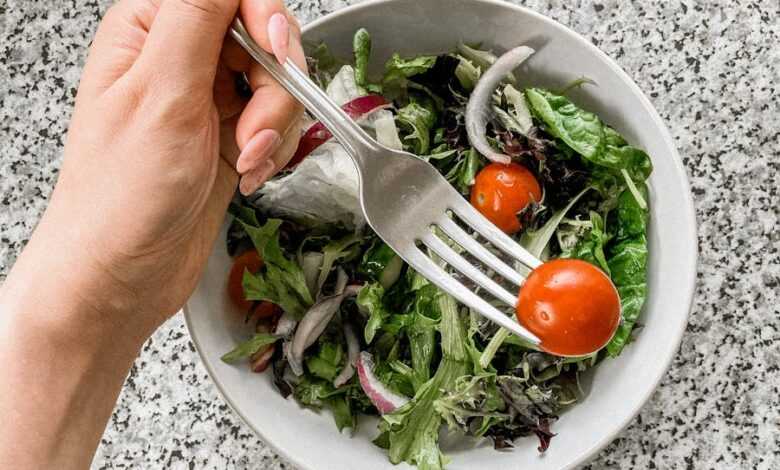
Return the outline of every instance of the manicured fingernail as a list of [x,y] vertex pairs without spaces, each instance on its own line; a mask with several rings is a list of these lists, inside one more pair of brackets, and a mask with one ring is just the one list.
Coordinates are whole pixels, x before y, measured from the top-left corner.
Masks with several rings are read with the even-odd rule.
[[275,13],[269,20],[267,31],[272,50],[280,64],[284,64],[287,58],[289,46],[290,28],[289,22],[284,14],[280,13]]
[[276,169],[276,165],[272,159],[266,159],[257,168],[243,175],[240,182],[239,187],[241,193],[246,196],[250,195],[262,186],[274,173]]
[[281,136],[276,130],[270,129],[265,129],[260,131],[252,137],[242,151],[237,160],[236,165],[236,169],[238,173],[243,174],[253,169],[262,161],[268,158],[276,149],[281,142]]

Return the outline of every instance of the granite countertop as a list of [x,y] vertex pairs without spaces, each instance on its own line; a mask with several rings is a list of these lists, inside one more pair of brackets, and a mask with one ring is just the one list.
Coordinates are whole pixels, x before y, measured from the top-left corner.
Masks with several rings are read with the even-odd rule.
[[[532,0],[522,3],[575,29],[610,55],[638,82],[669,126],[690,176],[699,223],[699,284],[689,325],[678,355],[660,387],[632,424],[590,464],[590,468],[780,468],[780,232],[774,228],[780,223],[780,100],[777,82],[780,72],[779,27],[780,3],[730,0],[653,2]],[[8,0],[0,3],[2,35],[0,65],[0,282],[4,278],[44,209],[59,167],[65,133],[86,49],[109,0],[55,2]],[[292,468],[247,428],[219,397],[200,362],[181,318],[176,316],[150,339],[133,367],[97,453],[93,468]],[[331,0],[294,0],[287,3],[303,22],[355,2]]]

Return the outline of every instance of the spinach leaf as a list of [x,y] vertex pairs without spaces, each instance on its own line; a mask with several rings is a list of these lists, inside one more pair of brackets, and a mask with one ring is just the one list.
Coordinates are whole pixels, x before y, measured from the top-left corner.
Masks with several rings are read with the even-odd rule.
[[[647,296],[647,224],[649,215],[647,210],[642,209],[634,196],[627,190],[619,195],[615,219],[616,231],[615,240],[608,250],[609,258],[608,262],[612,279],[616,286],[621,299],[622,321],[614,337],[607,346],[607,353],[613,357],[618,356],[630,339],[632,329],[635,325]],[[647,201],[647,188],[643,184],[638,189]]]
[[585,158],[599,164],[599,159],[603,156],[606,143],[604,125],[596,115],[587,111],[580,109],[565,97],[537,88],[528,88],[526,92],[526,97],[531,110],[536,117],[545,124],[549,132]]
[[250,339],[238,345],[231,351],[222,356],[221,359],[224,363],[232,364],[242,359],[248,358],[267,345],[275,343],[281,337],[267,333],[257,333]]

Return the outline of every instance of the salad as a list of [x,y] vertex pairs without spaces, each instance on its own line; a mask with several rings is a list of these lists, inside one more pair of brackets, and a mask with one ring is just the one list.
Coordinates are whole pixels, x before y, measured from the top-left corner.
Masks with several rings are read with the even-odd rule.
[[[348,63],[338,60],[323,43],[308,51],[311,76],[344,110],[386,146],[413,152],[436,167],[480,212],[542,260],[575,259],[596,267],[611,277],[620,297],[622,320],[607,346],[588,356],[560,357],[540,351],[465,308],[411,269],[367,227],[359,206],[357,173],[348,155],[320,123],[311,122],[289,167],[250,198],[237,198],[230,208],[233,219],[226,242],[233,261],[227,292],[246,320],[247,339],[221,358],[229,364],[247,363],[254,372],[269,371],[280,393],[313,410],[329,409],[339,430],[356,430],[358,414],[379,415],[376,445],[386,450],[391,463],[407,462],[425,469],[442,469],[446,462],[437,442],[444,425],[451,432],[490,439],[497,450],[511,447],[517,438],[535,436],[543,453],[551,443],[553,424],[560,412],[586,398],[579,379],[583,372],[620,353],[630,341],[646,296],[648,197],[645,182],[652,170],[650,158],[592,113],[577,106],[566,94],[588,80],[579,80],[560,90],[519,86],[515,75],[491,66],[507,62],[489,51],[461,43],[449,54],[403,57],[395,53],[386,63],[382,76],[370,76],[371,37],[363,28],[354,35],[354,58]],[[478,84],[495,80],[488,93]]]

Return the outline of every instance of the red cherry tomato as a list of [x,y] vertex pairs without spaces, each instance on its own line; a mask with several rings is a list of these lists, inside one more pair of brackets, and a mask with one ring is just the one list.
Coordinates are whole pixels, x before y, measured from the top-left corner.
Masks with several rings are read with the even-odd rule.
[[541,348],[553,354],[565,356],[578,356],[590,354],[605,346],[612,337],[619,324],[621,309],[618,293],[608,276],[598,268],[584,261],[573,259],[557,259],[545,263],[533,270],[520,290],[516,312],[519,322],[542,340]]
[[540,185],[530,170],[523,166],[515,163],[506,164],[496,163],[491,163],[481,170],[476,176],[470,199],[472,205],[488,219],[506,233],[511,234],[520,231],[522,227],[517,214],[524,209],[533,201],[540,201],[542,196]]
[[243,275],[246,268],[252,273],[256,273],[263,267],[263,262],[256,250],[248,250],[235,258],[229,275],[227,288],[229,297],[232,301],[240,310],[244,314],[248,312],[252,305],[252,302],[245,299],[243,287]]

